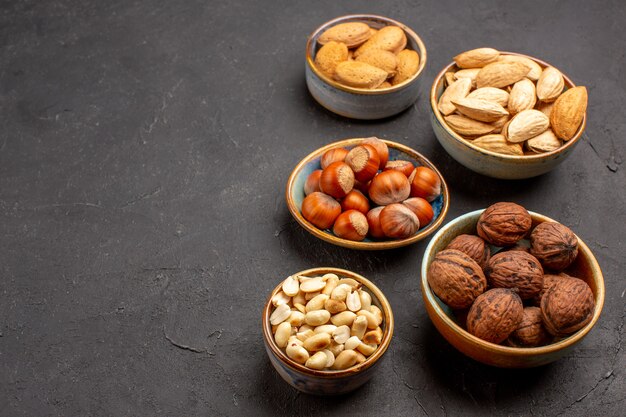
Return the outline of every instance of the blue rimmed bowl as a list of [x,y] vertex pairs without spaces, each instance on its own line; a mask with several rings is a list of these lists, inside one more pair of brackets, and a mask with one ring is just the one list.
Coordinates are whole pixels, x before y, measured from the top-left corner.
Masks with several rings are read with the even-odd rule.
[[[307,86],[314,99],[321,105],[330,111],[342,116],[350,118],[368,120],[380,119],[392,116],[401,112],[411,106],[417,99],[420,93],[420,77],[425,67],[427,59],[426,47],[418,35],[407,26],[397,21],[382,16],[365,14],[338,17],[324,24],[318,28],[309,36],[306,46],[306,54],[305,73]],[[329,28],[338,24],[349,22],[363,22],[374,28],[379,29],[385,26],[397,26],[404,30],[407,38],[407,48],[416,51],[421,59],[417,73],[409,79],[392,87],[372,90],[345,86],[328,77],[318,70],[314,63],[315,56],[320,46],[317,40],[322,33]]]
[[442,223],[448,211],[450,198],[448,187],[443,177],[436,167],[425,157],[411,148],[395,142],[384,140],[389,149],[389,161],[398,160],[408,160],[416,166],[424,166],[433,170],[439,177],[441,181],[441,195],[431,203],[434,214],[433,220],[425,227],[420,229],[413,235],[405,239],[387,240],[373,240],[368,237],[363,241],[358,242],[340,238],[333,234],[332,230],[323,230],[318,228],[303,217],[301,211],[303,201],[305,197],[304,190],[304,185],[307,178],[314,170],[321,169],[320,161],[323,154],[330,149],[339,148],[345,148],[350,149],[362,143],[364,138],[353,138],[332,143],[316,150],[299,162],[292,172],[288,180],[286,188],[286,199],[289,211],[298,223],[311,234],[323,240],[336,245],[353,249],[366,250],[381,250],[397,248],[417,242],[432,234]]

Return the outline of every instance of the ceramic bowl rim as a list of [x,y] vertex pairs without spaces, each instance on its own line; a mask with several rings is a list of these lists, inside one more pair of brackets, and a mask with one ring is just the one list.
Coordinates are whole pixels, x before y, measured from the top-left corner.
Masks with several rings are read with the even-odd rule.
[[430,235],[440,227],[447,214],[450,203],[449,189],[442,175],[433,163],[422,154],[402,144],[384,139],[380,139],[390,147],[402,151],[418,161],[423,160],[426,166],[434,171],[439,177],[441,181],[442,208],[437,218],[432,221],[428,226],[420,230],[410,237],[402,239],[366,242],[343,239],[318,228],[304,218],[296,204],[291,192],[295,185],[296,178],[306,164],[330,149],[355,145],[362,142],[366,138],[350,138],[334,142],[317,149],[306,156],[298,163],[289,176],[286,187],[286,199],[289,212],[304,229],[318,238],[330,243],[347,248],[362,250],[379,250],[392,249],[409,245],[419,241]]
[[[498,354],[517,357],[525,357],[552,353],[574,345],[587,335],[599,319],[605,299],[605,287],[602,272],[596,259],[589,247],[577,236],[579,244],[579,251],[584,252],[589,260],[593,273],[587,278],[594,282],[597,287],[595,298],[596,304],[592,320],[582,328],[568,337],[555,343],[538,347],[509,347],[485,341],[471,334],[462,328],[444,312],[436,300],[427,280],[427,273],[428,269],[427,260],[434,249],[435,243],[446,235],[456,224],[476,218],[486,209],[480,209],[462,215],[452,220],[439,230],[429,243],[422,258],[421,273],[421,287],[424,297],[428,302],[437,316],[441,319],[446,326],[457,334],[464,342],[483,350]],[[529,210],[529,212],[534,221],[543,222],[549,221],[554,222],[556,221],[544,215]]]
[[[420,37],[410,28],[406,25],[393,19],[384,16],[372,14],[352,14],[337,17],[321,25],[310,34],[307,40],[305,53],[307,66],[326,84],[337,89],[347,92],[359,95],[382,95],[401,90],[418,79],[425,68],[427,60],[427,51],[424,43]],[[376,20],[384,22],[388,24],[400,27],[408,37],[409,35],[417,45],[419,49],[418,53],[420,58],[420,63],[417,72],[410,78],[397,85],[391,87],[380,89],[370,89],[350,87],[341,84],[322,73],[316,66],[310,52],[312,43],[317,41],[317,39],[323,30],[348,20],[352,21],[357,19],[364,20]]]
[[385,326],[383,330],[383,338],[376,351],[363,362],[343,370],[316,370],[308,368],[292,360],[277,346],[273,337],[269,318],[273,308],[272,297],[281,290],[282,280],[270,294],[265,304],[262,315],[263,323],[263,336],[267,345],[278,360],[292,370],[312,377],[330,379],[342,378],[360,373],[373,366],[382,357],[389,347],[394,331],[394,318],[390,303],[382,292],[373,282],[361,275],[345,269],[332,267],[317,267],[301,271],[291,275],[302,275],[307,276],[333,273],[341,277],[352,278],[363,284],[371,295],[377,299],[380,304]]
[[[431,88],[430,99],[431,110],[439,123],[449,135],[464,146],[481,154],[506,160],[515,161],[537,161],[546,159],[558,155],[575,146],[582,136],[586,127],[587,119],[587,114],[586,112],[580,125],[574,137],[555,150],[534,155],[510,155],[502,154],[490,151],[472,144],[470,141],[465,139],[449,127],[438,108],[437,87],[447,72],[451,70],[456,64],[453,60],[441,70],[434,80]],[[500,51],[500,55],[505,55],[518,56],[530,59],[538,64],[544,69],[551,66],[549,63],[534,57],[516,52]],[[562,73],[565,85],[569,89],[577,86],[572,81],[566,74]]]

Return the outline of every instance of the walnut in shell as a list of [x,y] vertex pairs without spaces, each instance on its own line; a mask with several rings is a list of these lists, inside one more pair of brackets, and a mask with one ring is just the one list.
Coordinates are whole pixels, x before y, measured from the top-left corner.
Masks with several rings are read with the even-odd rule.
[[536,226],[530,236],[531,247],[530,252],[547,268],[555,270],[561,270],[566,268],[575,260],[578,253],[578,240],[574,233],[567,227],[559,223],[553,222],[545,222]]
[[533,305],[540,307],[541,299],[547,290],[549,288],[554,285],[557,281],[570,278],[571,279],[578,279],[563,273],[557,275],[549,274],[544,274],[543,279],[543,287],[541,291],[533,298]]
[[495,288],[487,291],[479,296],[475,301],[470,309],[467,319],[467,330],[475,336],[492,343],[500,343],[508,338],[511,333],[517,328],[522,320],[523,314],[523,305],[519,296],[512,290],[500,288]]
[[462,234],[453,239],[448,245],[446,249],[455,249],[463,252],[469,256],[478,263],[481,268],[485,268],[490,258],[490,248],[482,238],[474,235]]
[[519,325],[508,338],[508,342],[511,346],[518,347],[535,347],[547,344],[550,340],[551,336],[544,327],[541,311],[540,307],[525,307],[523,311],[523,316]]
[[580,279],[566,279],[558,279],[554,284],[547,289],[541,300],[541,308],[544,324],[549,333],[555,336],[565,336],[575,332],[589,323],[592,319],[595,308],[595,301],[593,293],[587,283]]
[[496,254],[491,258],[485,271],[490,286],[498,288],[517,288],[522,299],[528,299],[533,297],[540,293],[543,288],[543,268],[537,259],[529,253],[522,251],[506,251]]
[[531,216],[525,208],[517,204],[509,202],[499,202],[487,208],[480,216],[477,225],[477,232],[479,236],[495,246],[509,246],[513,245],[527,234],[531,227],[532,223]]
[[437,254],[429,267],[427,279],[430,287],[437,296],[446,304],[452,308],[457,309],[466,308],[470,306],[478,296],[484,292],[487,286],[487,282],[482,270],[478,264],[470,257],[466,254],[460,251],[453,249],[445,249]]

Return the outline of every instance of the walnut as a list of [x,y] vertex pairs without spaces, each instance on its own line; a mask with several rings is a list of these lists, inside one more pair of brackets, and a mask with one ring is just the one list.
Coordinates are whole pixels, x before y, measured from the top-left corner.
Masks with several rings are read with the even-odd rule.
[[557,280],[554,284],[547,289],[541,300],[541,308],[544,324],[549,333],[555,336],[565,336],[575,332],[589,323],[592,319],[595,308],[595,301],[593,292],[587,283],[580,279],[566,278]]
[[567,267],[576,259],[578,252],[578,240],[574,233],[568,228],[560,223],[552,222],[545,222],[536,226],[530,236],[531,247],[530,252],[547,268],[555,270],[561,270]]
[[455,249],[463,252],[469,256],[478,263],[481,268],[485,269],[490,257],[490,251],[489,247],[483,239],[474,235],[462,234],[453,239],[448,245],[446,249]]
[[530,245],[528,241],[526,240],[520,240],[514,245],[508,248],[507,247],[507,251],[519,251],[530,252]]
[[544,274],[543,279],[543,287],[541,291],[534,297],[532,301],[533,305],[540,307],[541,299],[547,290],[549,288],[553,285],[559,280],[568,278],[575,279],[579,279],[570,276],[564,273],[559,273],[558,275],[548,274]]
[[491,258],[485,271],[490,286],[498,288],[517,288],[522,299],[529,299],[539,294],[543,287],[543,269],[537,259],[529,253],[521,251],[507,251],[496,254]]
[[515,347],[534,347],[546,344],[551,340],[551,337],[544,326],[540,307],[526,307],[523,311],[523,317],[519,325],[508,338],[508,344]]
[[463,252],[452,249],[445,249],[437,254],[429,267],[427,279],[430,286],[434,293],[446,304],[454,309],[466,308],[470,306],[477,297],[484,292],[487,286],[487,282],[482,270],[478,264],[471,258]]
[[475,336],[492,343],[500,343],[508,338],[511,333],[519,326],[523,316],[523,305],[521,299],[514,291],[502,288],[495,288],[487,291],[478,297],[470,309],[467,319],[467,330]]
[[527,234],[531,228],[532,222],[531,217],[527,210],[521,206],[514,203],[506,202],[500,202],[488,207],[480,216],[477,225],[477,231],[479,236],[495,246],[509,246],[513,245]]

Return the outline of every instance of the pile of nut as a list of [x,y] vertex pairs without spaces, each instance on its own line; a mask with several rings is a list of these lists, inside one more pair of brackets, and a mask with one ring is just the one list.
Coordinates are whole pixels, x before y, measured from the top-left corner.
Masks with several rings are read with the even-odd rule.
[[377,350],[383,338],[383,317],[381,309],[373,304],[371,295],[363,288],[359,282],[351,278],[340,278],[334,274],[330,273],[322,276],[311,277],[301,276],[290,276],[282,283],[282,291],[278,292],[271,300],[275,308],[269,317],[276,345],[283,350],[290,359],[309,368],[317,370],[343,370],[363,362]]
[[355,88],[376,89],[388,88],[399,84],[413,77],[419,69],[420,57],[415,50],[405,49],[407,42],[405,31],[397,26],[386,26],[378,30],[362,22],[350,22],[336,25],[323,32],[317,40],[322,46],[315,55],[315,65],[326,76],[344,85]]
[[[465,234],[457,236],[445,249],[437,253],[429,268],[427,277],[430,288],[442,301],[453,309],[465,311],[469,308],[466,321],[467,330],[472,334],[486,341],[520,347],[533,347],[552,343],[555,339],[572,334],[586,325],[591,321],[595,308],[595,300],[592,290],[586,282],[562,272],[572,264],[578,255],[578,241],[574,233],[564,225],[554,222],[539,223],[531,232],[532,219],[526,209],[514,203],[502,202],[488,207],[481,215],[477,224],[477,236]],[[502,249],[493,256],[489,244]]]
[[410,237],[433,220],[434,214],[431,204],[441,193],[441,181],[437,173],[427,167],[421,166],[415,167],[410,161],[402,160],[389,161],[389,150],[385,142],[375,137],[365,139],[358,145],[349,150],[345,148],[335,148],[325,152],[320,161],[321,169],[316,170],[309,175],[305,183],[304,190],[306,196],[303,201],[301,211],[304,218],[320,229],[328,229],[332,227],[333,233],[340,238],[361,242],[367,236],[376,239],[400,239]]
[[450,128],[476,146],[497,153],[509,155],[533,155],[557,150],[564,142],[573,138],[582,122],[587,106],[587,89],[581,85],[564,91],[564,78],[560,71],[553,67],[542,68],[538,63],[526,57],[514,55],[501,55],[499,51],[491,48],[479,48],[462,53],[454,58],[457,70],[445,73],[446,87],[438,102],[438,108]]

